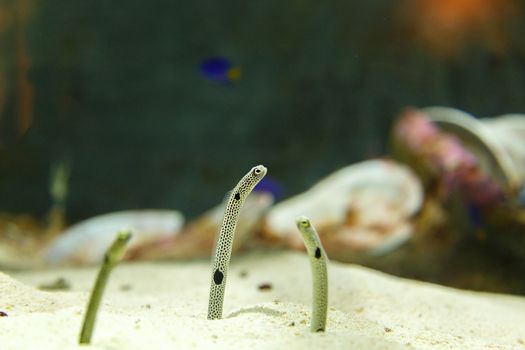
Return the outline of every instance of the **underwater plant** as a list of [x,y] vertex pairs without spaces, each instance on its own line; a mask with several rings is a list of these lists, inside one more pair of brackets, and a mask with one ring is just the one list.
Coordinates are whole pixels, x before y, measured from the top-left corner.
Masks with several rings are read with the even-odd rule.
[[126,246],[132,235],[131,231],[127,230],[123,230],[118,233],[116,238],[105,254],[104,259],[91,294],[81,331],[79,341],[80,344],[88,344],[90,343],[96,317],[102,296],[110,273],[124,255]]
[[214,254],[210,292],[209,296],[208,319],[218,319],[222,318],[222,312],[224,297],[225,287],[235,230],[239,215],[240,210],[247,196],[251,193],[253,189],[266,174],[268,170],[263,165],[259,165],[252,168],[239,182],[230,193],[226,204],[224,216],[217,241]]
[[328,302],[327,256],[324,250],[316,230],[308,218],[304,216],[301,216],[296,219],[296,224],[301,234],[308,253],[312,271],[313,289],[313,293],[311,331],[316,332],[325,331],[326,325]]

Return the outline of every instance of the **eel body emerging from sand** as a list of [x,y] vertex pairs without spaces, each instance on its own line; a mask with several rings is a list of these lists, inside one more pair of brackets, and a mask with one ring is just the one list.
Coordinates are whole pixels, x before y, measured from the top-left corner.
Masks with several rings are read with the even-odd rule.
[[216,245],[213,261],[212,277],[211,282],[208,311],[208,319],[218,319],[222,318],[222,312],[226,280],[232,248],[235,230],[239,215],[240,210],[247,196],[251,193],[253,189],[266,174],[267,170],[263,165],[259,165],[252,168],[239,182],[231,192],[227,201],[223,220]]
[[296,219],[297,226],[303,238],[307,251],[312,269],[313,293],[311,332],[317,332],[324,331],[326,327],[328,300],[328,289],[327,266],[327,256],[323,248],[317,232],[308,218],[304,216],[301,216]]
[[100,302],[106,286],[110,273],[124,255],[126,251],[126,246],[132,235],[131,231],[123,230],[118,233],[116,238],[112,245],[108,249],[105,255],[103,263],[96,280],[89,302],[84,320],[79,339],[79,344],[88,344],[90,343],[96,317]]

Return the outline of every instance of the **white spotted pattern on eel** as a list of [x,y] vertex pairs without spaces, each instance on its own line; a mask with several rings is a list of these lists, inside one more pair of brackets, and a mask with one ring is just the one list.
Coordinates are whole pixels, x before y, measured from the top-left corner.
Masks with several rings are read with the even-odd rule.
[[213,263],[208,312],[208,319],[218,319],[222,318],[222,312],[225,288],[228,269],[232,248],[235,230],[240,210],[246,198],[261,179],[266,175],[267,169],[263,165],[259,165],[252,168],[239,182],[231,192],[227,201],[223,220],[216,245]]

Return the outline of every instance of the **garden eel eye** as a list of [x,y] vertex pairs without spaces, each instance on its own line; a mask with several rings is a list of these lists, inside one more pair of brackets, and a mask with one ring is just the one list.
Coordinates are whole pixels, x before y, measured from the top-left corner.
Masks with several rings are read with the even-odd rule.
[[255,168],[253,172],[255,176],[256,175],[258,175],[262,172],[261,171],[259,168]]
[[309,227],[309,222],[306,220],[302,220],[301,223],[302,226],[306,228],[307,227]]

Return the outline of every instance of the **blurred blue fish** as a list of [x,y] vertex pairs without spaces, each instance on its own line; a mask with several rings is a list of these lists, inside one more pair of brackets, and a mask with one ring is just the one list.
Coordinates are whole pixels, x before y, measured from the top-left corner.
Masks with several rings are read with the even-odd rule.
[[223,57],[211,57],[202,61],[200,65],[200,71],[203,76],[207,79],[214,82],[224,84],[230,83],[236,80],[240,77],[240,68],[234,65],[227,59]]
[[262,192],[271,193],[276,201],[283,197],[283,189],[281,185],[278,181],[267,175],[255,186],[254,191]]

